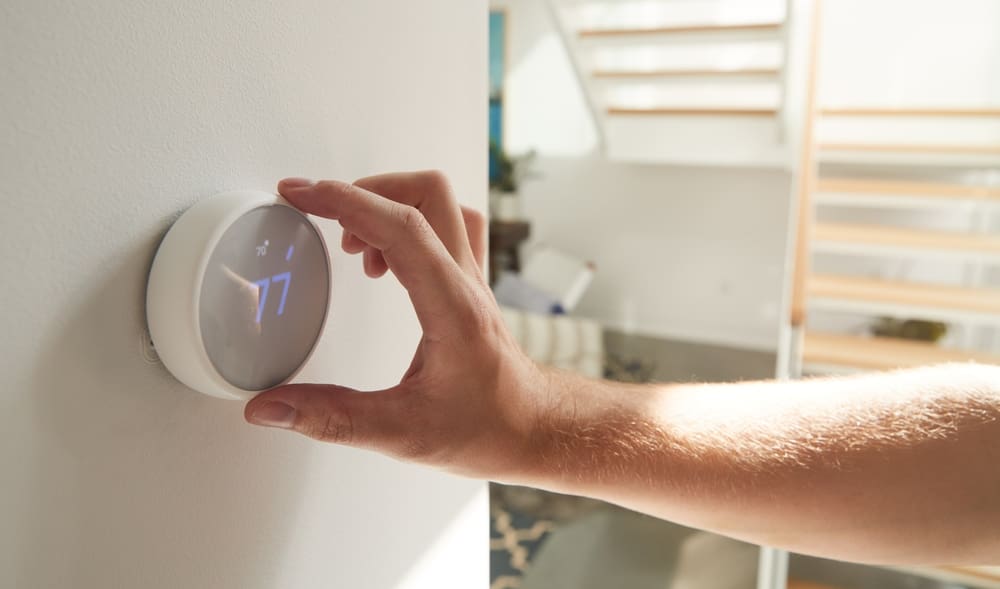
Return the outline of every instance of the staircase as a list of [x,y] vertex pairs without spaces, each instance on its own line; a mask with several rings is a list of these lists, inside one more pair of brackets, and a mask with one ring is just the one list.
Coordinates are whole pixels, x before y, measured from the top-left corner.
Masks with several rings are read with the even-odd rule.
[[[816,0],[803,132],[794,197],[798,204],[788,337],[781,351],[780,375],[789,379],[814,374],[883,370],[951,362],[1000,363],[1000,109],[977,104],[928,106],[934,100],[905,93],[909,105],[823,104],[819,93],[821,37],[829,33],[823,26],[824,7]],[[970,587],[1000,588],[1000,567],[892,567],[897,571]],[[939,342],[873,335],[868,327],[879,318],[941,322],[952,331]],[[893,33],[910,34],[905,16],[878,25],[878,39],[893,44]],[[781,554],[762,552],[762,565],[781,563]],[[762,584],[762,589],[784,589],[780,582]],[[810,587],[789,581],[788,587]],[[963,55],[949,55],[960,63]]]
[[[796,197],[799,209],[792,290],[789,375],[890,369],[948,362],[973,361],[1000,364],[1000,109],[980,104],[927,106],[934,100],[905,93],[906,105],[882,106],[875,97],[858,104],[823,104],[820,96],[822,36],[838,32],[823,29],[823,16],[831,10],[832,3],[815,10],[803,132]],[[872,335],[878,318],[944,323],[950,332],[938,342],[929,333],[925,341]],[[893,43],[892,30],[908,35],[906,18],[873,27],[882,43]],[[946,60],[925,71],[926,76],[947,73]],[[837,75],[824,86],[825,95],[846,95],[834,87]],[[949,55],[950,60],[963,60],[963,55]]]
[[609,0],[586,2],[575,0],[546,0],[563,38],[600,135],[606,156],[612,160],[651,163],[787,167],[791,153],[786,137],[789,114],[785,108],[789,88],[786,58],[789,37],[788,0]]
[[[1000,174],[989,175],[991,170],[1000,170],[1000,132],[995,145],[938,138],[936,142],[901,142],[895,136],[884,142],[875,135],[896,117],[906,116],[915,130],[927,121],[936,124],[953,119],[978,119],[985,127],[1000,121],[1000,109],[897,109],[820,109],[814,115],[816,144],[806,147],[799,247],[792,318],[794,327],[803,328],[801,347],[802,369],[814,373],[893,368],[969,360],[1000,364],[1000,285],[995,277],[1000,266],[1000,235],[991,224],[991,217],[1000,211]],[[944,344],[873,336],[869,333],[825,332],[807,324],[807,313],[873,318],[884,317],[942,322],[965,335],[946,338]],[[927,281],[906,276],[893,278],[878,275],[910,258],[914,266],[931,261],[963,270],[948,280]],[[869,120],[864,139],[848,143],[824,141],[823,126],[829,118],[855,117]],[[911,222],[903,226],[873,222],[844,222],[844,211],[860,211],[863,218],[865,208],[882,212],[881,218],[921,218],[931,221],[930,228]],[[986,179],[986,183],[921,180],[934,165],[942,167],[937,176]],[[939,217],[964,219],[964,227],[943,230],[933,226]],[[832,257],[833,266],[859,268],[855,273],[824,272],[822,256]],[[878,170],[879,178],[844,176],[851,163],[868,174]],[[830,153],[839,167],[828,174]],[[824,220],[824,212],[835,214],[836,221]]]

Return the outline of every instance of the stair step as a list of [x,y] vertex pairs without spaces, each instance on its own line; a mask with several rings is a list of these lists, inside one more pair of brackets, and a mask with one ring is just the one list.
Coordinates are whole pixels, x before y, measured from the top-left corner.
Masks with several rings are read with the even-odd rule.
[[993,200],[1000,201],[1000,188],[970,185],[904,181],[893,181],[869,179],[834,178],[822,178],[817,182],[817,193],[832,193],[863,196],[926,197],[949,199],[976,200]]
[[[959,582],[966,586],[984,589],[992,589],[1000,587],[1000,567],[917,567],[893,566],[884,568],[897,571],[906,574],[949,582]],[[787,589],[839,589],[838,587],[789,577],[787,584]]]
[[811,240],[820,247],[814,249],[823,249],[824,241],[828,244],[854,246],[864,246],[862,253],[871,246],[880,246],[892,249],[981,254],[991,256],[1000,256],[1000,236],[918,230],[872,225],[857,225],[833,223],[815,223],[812,228]]
[[970,145],[942,144],[938,145],[930,144],[874,144],[864,143],[858,144],[827,143],[819,145],[819,149],[823,151],[872,152],[903,154],[931,154],[954,155],[1000,155],[1000,145]]
[[[701,110],[693,114],[706,116],[685,116],[684,112],[676,110],[654,114],[632,111],[622,115],[604,117],[607,141],[607,157],[611,160],[621,162],[659,164],[669,162],[675,165],[743,167],[782,169],[792,157],[788,145],[780,141],[775,117],[755,114],[748,116],[714,116]],[[726,137],[727,141],[719,142],[718,137]]]
[[[986,314],[992,320],[1000,321],[1000,289],[977,289],[938,285],[911,283],[867,278],[827,275],[810,275],[807,280],[807,294],[810,298],[810,304],[815,307],[836,308],[844,301],[853,304],[840,307],[864,311],[867,306],[871,312],[898,315],[914,314],[928,318],[949,320],[952,311],[959,311],[956,315],[973,314]],[[823,304],[815,299],[826,299]]]
[[694,108],[672,107],[641,108],[625,107],[610,107],[606,109],[608,115],[648,115],[701,116],[762,116],[771,117],[776,116],[779,112],[777,108],[769,107],[743,108]]
[[704,33],[738,31],[770,31],[779,32],[783,26],[783,22],[762,22],[758,23],[713,23],[670,25],[654,27],[597,28],[580,30],[578,34],[582,38],[668,34],[685,33]]
[[760,76],[776,76],[780,74],[780,70],[776,68],[735,68],[731,69],[713,68],[706,69],[656,69],[614,70],[597,70],[592,73],[595,78],[607,79],[632,78],[660,78],[683,77],[717,77]]
[[899,108],[877,107],[833,107],[820,109],[820,114],[824,116],[873,117],[944,117],[948,118],[957,117],[1000,117],[1000,109],[992,108]]
[[838,589],[840,588],[829,585],[800,580],[792,578],[787,579],[787,589]]
[[845,367],[869,370],[885,370],[953,362],[962,362],[973,361],[988,364],[1000,364],[1000,355],[965,350],[947,349],[933,344],[892,338],[870,337],[805,332],[803,344],[803,360],[805,364]]
[[965,587],[984,589],[1000,589],[1000,566],[905,566],[887,566],[883,568],[936,580],[951,584],[960,584]]

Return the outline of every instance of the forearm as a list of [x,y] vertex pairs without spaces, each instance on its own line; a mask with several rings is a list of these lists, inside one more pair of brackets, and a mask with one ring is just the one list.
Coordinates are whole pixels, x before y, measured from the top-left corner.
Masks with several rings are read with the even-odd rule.
[[524,356],[509,333],[482,274],[486,240],[485,218],[461,207],[441,172],[417,172],[369,177],[353,183],[285,179],[278,192],[301,210],[338,221],[344,229],[343,250],[362,255],[368,276],[392,272],[408,292],[424,333],[409,369],[398,384],[373,394],[335,385],[294,384],[263,392],[246,405],[245,416],[251,423],[294,430],[318,440],[366,448],[470,476],[489,477],[602,498],[669,519],[756,542],[853,560],[980,562],[1000,558],[1000,367],[949,366],[908,373],[790,383],[641,387],[594,382],[540,370]]
[[596,497],[674,521],[758,543],[781,546],[797,551],[860,561],[986,563],[1000,556],[1000,395],[1000,368],[969,365],[951,365],[900,373],[779,383],[640,386],[588,381],[564,374],[551,374],[552,402],[531,443],[536,458],[512,478],[548,489]]

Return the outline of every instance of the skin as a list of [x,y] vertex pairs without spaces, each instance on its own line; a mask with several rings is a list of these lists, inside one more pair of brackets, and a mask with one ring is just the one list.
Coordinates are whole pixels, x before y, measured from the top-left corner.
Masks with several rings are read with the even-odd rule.
[[330,384],[296,384],[265,392],[246,404],[245,417],[252,424],[289,429],[321,441],[368,449],[458,474],[598,498],[662,518],[760,544],[832,558],[882,564],[1000,564],[1000,367],[969,364],[946,365],[898,372],[778,383],[630,385],[592,380],[538,366],[525,356],[508,332],[482,272],[486,227],[483,216],[459,206],[445,176],[437,171],[372,176],[353,183],[285,179],[278,191],[300,210],[339,221],[344,229],[342,249],[363,256],[365,272],[374,279],[391,271],[407,290],[424,333],[413,360],[398,386],[365,393]]

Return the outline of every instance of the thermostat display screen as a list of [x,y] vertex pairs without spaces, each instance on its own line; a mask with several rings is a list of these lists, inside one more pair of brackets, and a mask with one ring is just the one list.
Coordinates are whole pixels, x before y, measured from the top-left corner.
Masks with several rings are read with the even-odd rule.
[[261,390],[277,386],[293,375],[308,357],[322,329],[328,305],[329,281],[326,249],[314,226],[299,212],[287,206],[263,206],[244,214],[226,230],[210,257],[200,290],[199,311],[201,335],[208,357],[220,375],[233,385],[248,391]]

